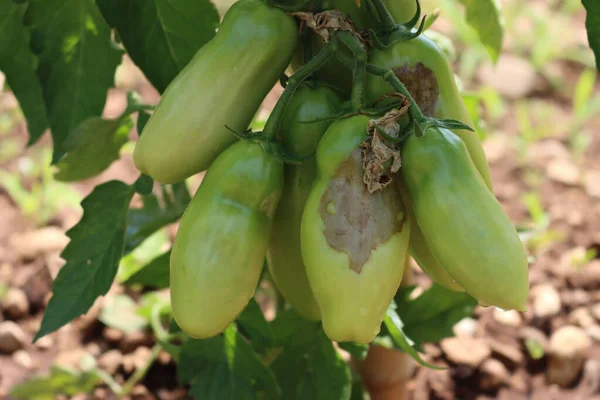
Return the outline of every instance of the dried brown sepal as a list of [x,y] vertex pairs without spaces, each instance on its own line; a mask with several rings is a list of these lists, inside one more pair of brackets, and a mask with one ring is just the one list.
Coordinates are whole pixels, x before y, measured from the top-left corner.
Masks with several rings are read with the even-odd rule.
[[331,32],[341,30],[351,32],[359,41],[365,49],[365,42],[361,35],[357,31],[352,20],[344,13],[336,10],[330,10],[319,13],[305,12],[295,12],[290,14],[300,19],[306,26],[314,31],[327,44],[331,39]]
[[381,190],[391,183],[393,174],[397,172],[401,166],[401,161],[400,148],[398,143],[394,143],[384,137],[379,130],[381,130],[388,136],[394,138],[399,138],[401,131],[400,121],[407,115],[410,103],[402,94],[397,95],[403,99],[400,108],[391,110],[381,118],[369,121],[368,128],[368,137],[361,145],[364,173],[362,178],[370,194]]

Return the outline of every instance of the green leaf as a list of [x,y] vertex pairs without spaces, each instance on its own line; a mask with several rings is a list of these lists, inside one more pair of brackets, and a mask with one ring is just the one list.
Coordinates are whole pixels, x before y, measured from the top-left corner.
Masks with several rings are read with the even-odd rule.
[[276,319],[271,322],[271,328],[277,344],[283,346],[302,346],[314,340],[320,332],[320,322],[312,321],[305,318],[292,309],[277,313]]
[[196,399],[234,400],[255,399],[257,392],[263,392],[269,394],[269,398],[277,398],[279,394],[279,388],[275,379],[270,371],[255,354],[250,345],[237,331],[234,325],[230,325],[223,334],[204,340],[187,340],[181,350],[178,374],[182,383],[191,383],[190,394]]
[[535,360],[538,360],[544,357],[545,353],[543,346],[537,341],[535,339],[529,338],[525,340],[525,346],[531,358]]
[[349,400],[366,400],[370,399],[366,395],[364,387],[360,379],[356,380],[352,386],[352,390],[351,399]]
[[39,139],[48,126],[45,106],[41,87],[36,74],[37,58],[31,51],[29,46],[31,33],[23,24],[22,17],[27,5],[5,0],[0,2],[0,70],[6,75],[6,80],[19,102],[24,115],[27,119],[30,138],[28,144],[32,144]]
[[53,295],[47,307],[39,330],[35,336],[34,341],[47,334],[56,330],[80,315],[87,312],[98,296],[105,295],[113,282],[124,248],[127,210],[134,191],[132,187],[120,181],[111,181],[96,187],[92,193],[82,201],[83,216],[79,223],[66,233],[72,239],[60,256],[66,261],[52,285]]
[[123,294],[123,295],[108,296],[99,316],[99,320],[107,326],[118,329],[127,334],[142,330],[148,325],[148,321],[144,318],[137,314],[137,304],[127,295]]
[[79,393],[90,393],[100,381],[99,377],[93,372],[76,372],[60,367],[51,367],[50,375],[47,377],[35,377],[11,388],[10,395],[14,398],[32,400],[54,400],[59,395],[73,396]]
[[405,333],[403,329],[404,324],[394,309],[395,305],[392,303],[386,314],[384,321],[385,326],[390,335],[393,340],[395,345],[408,354],[421,365],[428,368],[440,370],[445,368],[437,367],[424,361],[414,347],[414,343]]
[[113,84],[116,67],[121,61],[121,52],[111,40],[111,31],[96,6],[93,0],[30,0],[26,18],[31,23],[34,35],[32,43],[35,52],[39,54],[38,76],[41,84],[53,138],[54,147],[53,162],[58,162],[65,152],[64,143],[70,132],[86,119],[99,116],[103,111],[108,90]]
[[459,293],[451,291],[438,284],[434,284],[417,298],[411,301],[408,296],[414,287],[401,289],[396,297],[397,312],[404,324],[406,335],[415,341],[414,348],[420,350],[423,343],[435,343],[444,338],[454,336],[452,328],[455,324],[464,318],[471,315],[477,303],[475,299],[465,293]]
[[238,329],[251,340],[252,344],[255,349],[263,349],[271,346],[274,340],[270,325],[265,319],[263,312],[257,302],[253,299],[251,299],[247,306],[239,316],[236,321],[238,325]]
[[169,326],[168,331],[170,334],[174,334],[182,332],[181,328],[179,326],[175,320],[176,319],[172,319],[170,322]]
[[151,261],[123,282],[126,285],[140,284],[146,287],[158,289],[168,288],[170,285],[170,260],[171,250],[159,256]]
[[581,0],[587,12],[586,23],[589,44],[595,55],[597,68],[600,72],[600,3],[596,0]]
[[133,126],[133,122],[130,116],[125,116],[118,119],[103,119],[99,117],[93,117],[82,122],[69,136],[63,144],[63,149],[66,153],[57,164],[59,170],[54,177],[58,180],[70,182],[86,179],[99,174],[111,165],[113,161],[118,160],[120,156],[119,150],[128,140],[128,135]]
[[125,248],[125,254],[130,253],[134,249],[153,233],[167,225],[176,221],[182,216],[188,204],[191,199],[185,183],[178,183],[170,187],[170,191],[163,185],[162,198],[164,206],[159,205],[159,199],[153,194],[143,197],[144,204],[142,208],[131,209],[128,214],[127,236]]
[[501,4],[499,0],[459,0],[466,7],[466,21],[474,28],[478,35],[480,40],[485,47],[492,60],[497,62],[502,46],[504,31],[504,20],[501,8]]
[[134,184],[136,192],[144,196],[152,194],[154,183],[153,179],[149,176],[144,174],[141,174]]
[[285,348],[284,350],[272,364],[272,369],[277,378],[282,390],[282,398],[288,400],[343,400],[350,399],[352,386],[352,381],[349,366],[341,357],[325,334],[320,330],[319,334],[309,343],[302,347]]
[[208,0],[97,0],[97,4],[105,18],[117,31],[130,57],[159,91],[163,92],[176,75],[184,68],[198,50],[215,35],[215,31],[219,23],[219,15],[214,5]]

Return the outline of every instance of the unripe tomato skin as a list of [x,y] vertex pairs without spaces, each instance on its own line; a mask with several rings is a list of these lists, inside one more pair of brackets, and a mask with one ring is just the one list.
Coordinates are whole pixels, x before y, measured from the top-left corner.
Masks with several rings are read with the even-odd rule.
[[[425,115],[441,118],[454,119],[473,127],[473,123],[459,93],[451,67],[445,55],[437,45],[426,36],[422,35],[409,41],[399,42],[386,49],[373,49],[369,56],[369,62],[381,67],[393,69],[399,79],[407,88]],[[458,130],[457,134],[463,140],[478,171],[490,189],[492,188],[490,171],[482,145],[477,133],[466,130]],[[375,101],[385,94],[393,91],[390,85],[380,77],[369,74],[367,78],[367,97],[369,101]]]
[[302,254],[306,266],[310,284],[320,309],[324,331],[329,338],[336,341],[355,341],[361,343],[370,343],[378,333],[386,311],[401,282],[408,248],[410,225],[394,185],[388,185],[384,190],[369,195],[362,180],[362,164],[359,145],[367,136],[366,130],[369,118],[359,115],[334,122],[326,132],[317,149],[317,177],[307,201],[302,219]]
[[303,87],[297,90],[286,107],[280,128],[281,141],[284,149],[292,155],[299,158],[307,158],[300,165],[290,164],[285,165],[285,181],[283,193],[273,221],[267,259],[270,273],[277,287],[286,299],[300,314],[309,319],[320,320],[320,311],[309,284],[301,252],[300,235],[303,210],[317,173],[316,159],[314,153],[321,138],[332,121],[323,121],[309,124],[304,122],[330,117],[335,114],[342,101],[338,94],[331,88],[324,86],[315,87]]
[[270,231],[270,225],[283,189],[283,165],[266,154],[258,144],[242,141],[231,146],[219,156],[211,166],[181,220],[171,254],[171,299],[174,318],[178,324],[189,336],[201,339],[213,336],[224,330],[244,308],[253,295],[260,277],[266,254]]
[[240,0],[233,5],[227,13],[215,37],[200,49],[188,64],[169,85],[152,116],[146,125],[134,151],[134,162],[138,169],[160,183],[169,184],[176,183],[208,168],[212,161],[237,138],[227,128],[240,132],[247,128],[263,100],[288,65],[295,51],[297,40],[297,26],[293,18],[278,8],[269,7],[263,0]]
[[524,311],[529,290],[527,254],[513,225],[494,196],[489,190],[475,168],[464,143],[459,137],[449,130],[435,128],[427,130],[422,137],[410,136],[404,144],[402,151],[403,165],[402,169],[412,202],[414,214],[434,257],[451,277],[468,293],[474,297],[483,305],[492,305],[502,309]]

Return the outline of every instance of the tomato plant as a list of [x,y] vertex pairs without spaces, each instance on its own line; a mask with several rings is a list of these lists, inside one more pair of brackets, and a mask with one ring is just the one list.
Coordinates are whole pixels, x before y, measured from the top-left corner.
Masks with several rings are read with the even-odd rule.
[[[134,322],[151,330],[157,340],[149,363],[122,385],[104,373],[85,374],[86,391],[102,380],[117,396],[127,396],[161,351],[167,351],[178,364],[177,380],[197,399],[353,399],[399,387],[401,393],[413,359],[424,367],[439,368],[422,359],[423,344],[447,338],[456,322],[472,313],[476,304],[520,311],[526,309],[529,287],[527,254],[514,227],[493,194],[491,176],[483,148],[446,56],[426,30],[435,19],[422,16],[418,0],[238,0],[221,16],[211,0],[71,0],[0,0],[0,67],[27,120],[31,145],[49,128],[57,179],[71,182],[97,176],[128,151],[129,131],[136,121],[133,162],[139,173],[134,183],[115,180],[99,184],[82,202],[83,218],[67,233],[71,240],[61,255],[66,262],[53,282],[51,295],[35,341],[88,312],[99,298],[106,295],[136,249],[152,244],[150,237],[178,221],[176,237],[162,253],[118,282],[143,299],[152,289],[170,289],[170,301],[154,301]],[[116,86],[115,75],[125,53],[162,96],[157,102],[131,91],[121,114],[102,117],[108,90]],[[503,24],[499,1],[464,2],[468,21],[493,61],[502,47]],[[48,398],[73,394],[72,382],[80,378],[65,370],[55,370],[65,386],[39,385],[14,390],[14,397]],[[597,55],[600,50],[600,5],[584,0],[590,45]],[[414,299],[410,280],[409,253],[435,284]],[[188,178],[206,171],[194,196]],[[268,96],[279,80],[281,96]]]

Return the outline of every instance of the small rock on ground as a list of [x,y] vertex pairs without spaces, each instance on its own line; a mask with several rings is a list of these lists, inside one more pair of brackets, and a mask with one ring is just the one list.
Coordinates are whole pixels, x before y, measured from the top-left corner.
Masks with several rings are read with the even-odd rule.
[[2,298],[1,302],[4,315],[9,319],[13,320],[17,320],[22,318],[28,315],[29,311],[29,305],[26,294],[22,290],[17,288],[11,287]]
[[565,326],[556,331],[551,337],[550,342],[550,350],[548,366],[546,376],[549,383],[553,384],[557,384],[563,387],[567,387],[572,384],[581,372],[586,357],[586,353],[591,346],[592,342],[583,329],[573,326]]
[[562,307],[560,296],[557,290],[551,285],[547,284],[543,284],[532,288],[531,293],[533,300],[533,313],[538,318],[547,318],[555,315],[559,313]]
[[25,334],[20,326],[14,322],[10,321],[5,321],[0,323],[0,353],[4,353],[11,354],[20,349],[23,348],[27,340]]
[[442,340],[441,345],[442,351],[445,353],[449,360],[457,364],[467,365],[473,367],[477,367],[486,359],[491,355],[491,350],[487,343],[483,340],[479,339],[464,337],[453,337]]

